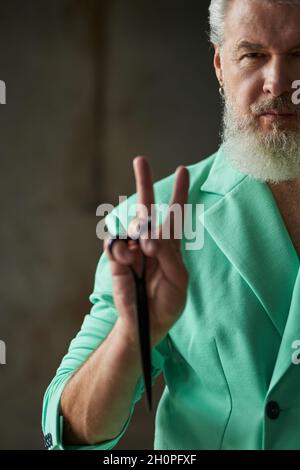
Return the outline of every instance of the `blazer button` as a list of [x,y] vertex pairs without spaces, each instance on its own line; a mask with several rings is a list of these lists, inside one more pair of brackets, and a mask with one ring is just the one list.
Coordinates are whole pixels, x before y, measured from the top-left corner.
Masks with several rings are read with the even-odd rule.
[[266,408],[266,413],[270,420],[276,420],[279,416],[281,411],[278,403],[274,401],[271,401],[267,403]]

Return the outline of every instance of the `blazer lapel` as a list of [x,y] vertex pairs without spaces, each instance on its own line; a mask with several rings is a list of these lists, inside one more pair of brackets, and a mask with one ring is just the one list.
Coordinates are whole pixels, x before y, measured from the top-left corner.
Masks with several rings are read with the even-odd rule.
[[290,368],[297,369],[297,374],[300,366],[292,363],[292,356],[295,351],[293,348],[293,343],[300,340],[300,270],[299,268],[297,278],[294,287],[290,309],[281,344],[274,370],[268,393],[273,389],[289,370]]
[[299,267],[299,260],[272,194],[267,185],[237,171],[227,162],[221,146],[207,179],[201,188],[202,191],[214,193],[222,197],[204,212],[204,225],[205,229],[248,284],[263,306],[279,334],[283,335],[290,307],[293,290]]

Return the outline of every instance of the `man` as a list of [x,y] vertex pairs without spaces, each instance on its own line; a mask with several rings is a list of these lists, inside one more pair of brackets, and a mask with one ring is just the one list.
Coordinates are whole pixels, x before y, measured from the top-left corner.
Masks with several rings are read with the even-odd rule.
[[[116,241],[111,254],[107,247],[97,269],[94,292],[91,297],[93,306],[45,394],[43,414],[43,428],[47,448],[112,449],[126,431],[136,403],[143,393],[135,317],[134,286],[130,266],[139,271],[142,252],[147,256],[147,289],[151,320],[152,374],[153,381],[163,370],[166,384],[156,415],[155,449],[300,449],[300,367],[295,360],[295,345],[300,338],[300,276],[299,265],[300,243],[300,110],[293,100],[293,83],[300,78],[300,1],[258,0],[212,0],[210,8],[211,38],[215,48],[214,64],[224,102],[224,121],[223,144],[217,153],[187,169],[180,167],[175,174],[155,184],[156,202],[169,202],[172,190],[171,204],[204,204],[205,243],[201,250],[186,250],[184,242],[174,237],[174,221],[170,214],[165,219],[171,226],[171,240],[142,238],[140,245]],[[147,209],[155,202],[149,164],[141,157],[134,161],[138,201]],[[138,218],[145,219],[141,210]]]

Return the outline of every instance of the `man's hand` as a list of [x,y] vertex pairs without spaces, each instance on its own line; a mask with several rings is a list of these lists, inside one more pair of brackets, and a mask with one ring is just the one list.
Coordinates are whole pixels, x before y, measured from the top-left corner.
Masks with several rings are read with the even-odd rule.
[[[130,266],[139,274],[141,268],[142,254],[146,255],[146,279],[151,331],[151,343],[153,348],[162,339],[177,320],[182,312],[185,305],[188,282],[188,274],[183,262],[180,250],[181,239],[175,239],[175,217],[170,209],[164,224],[170,224],[170,239],[163,239],[163,224],[155,229],[157,234],[155,238],[151,238],[151,234],[141,234],[140,243],[133,241],[127,242],[120,240],[116,241],[113,245],[111,254],[106,241],[104,247],[110,262],[113,284],[113,293],[115,305],[119,314],[118,321],[127,337],[131,338],[133,342],[137,341],[135,284]],[[132,237],[136,232],[137,226],[147,222],[146,215],[151,215],[151,206],[155,203],[153,185],[150,166],[144,157],[139,157],[134,160],[134,169],[139,207],[137,217],[128,228],[128,235]],[[187,202],[189,186],[189,175],[187,169],[182,166],[177,169],[170,205],[176,204],[180,205],[182,214],[182,226],[184,222],[184,206]]]

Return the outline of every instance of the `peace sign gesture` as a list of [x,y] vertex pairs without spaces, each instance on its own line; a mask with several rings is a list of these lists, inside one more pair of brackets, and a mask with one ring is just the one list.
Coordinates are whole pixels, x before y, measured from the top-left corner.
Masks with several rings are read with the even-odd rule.
[[[188,281],[188,274],[182,259],[180,248],[181,241],[175,237],[175,219],[173,213],[170,209],[163,224],[155,228],[156,237],[152,238],[150,233],[142,232],[139,242],[119,240],[114,243],[111,252],[106,241],[104,247],[110,262],[112,275],[114,303],[119,314],[119,321],[123,326],[128,335],[131,335],[133,341],[137,341],[136,320],[136,293],[132,267],[137,274],[141,271],[143,255],[145,256],[145,274],[147,295],[151,329],[150,334],[152,347],[160,342],[182,313],[185,304]],[[134,161],[134,170],[138,200],[138,212],[137,217],[128,228],[128,236],[134,238],[137,228],[144,224],[148,227],[148,217],[155,203],[152,177],[150,165],[145,157],[137,157]],[[189,185],[189,175],[187,169],[181,165],[176,171],[172,197],[170,203],[170,208],[176,204],[181,208],[182,218],[181,223],[184,224],[184,206],[187,202]],[[162,234],[170,232],[170,236],[167,240]],[[164,231],[167,223],[169,230]]]

